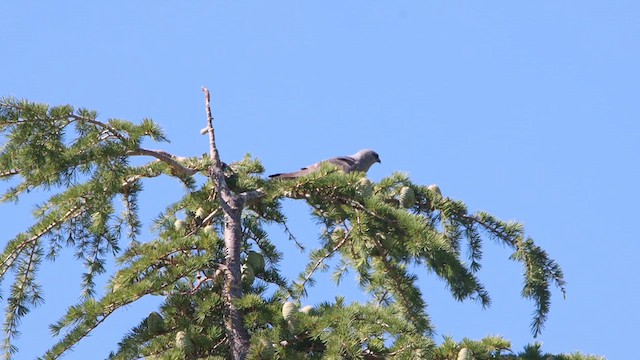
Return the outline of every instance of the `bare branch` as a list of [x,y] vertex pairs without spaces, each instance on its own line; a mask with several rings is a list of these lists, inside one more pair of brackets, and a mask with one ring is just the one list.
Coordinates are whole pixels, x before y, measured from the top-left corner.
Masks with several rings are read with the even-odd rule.
[[217,216],[220,212],[221,208],[217,208],[213,211],[203,219],[201,223],[197,225],[194,229],[187,234],[186,237],[194,235],[199,229],[204,227],[210,224],[216,215]]
[[159,161],[161,161],[167,164],[178,173],[189,176],[194,175],[197,171],[197,170],[186,167],[182,165],[179,161],[187,160],[185,158],[176,156],[164,151],[160,150],[154,150],[139,148],[135,150],[131,150],[126,153],[129,155],[142,155],[155,157]]
[[202,222],[202,226],[204,226],[208,225],[212,222],[213,218],[219,214],[220,210],[221,209],[217,208],[216,209],[209,214],[209,215],[204,218]]
[[210,91],[205,87],[201,87],[205,94],[205,102],[207,121],[207,129],[209,136],[210,157],[212,161],[212,165],[210,168],[210,176],[214,182],[216,189],[220,195],[222,200],[221,204],[226,214],[229,210],[230,211],[228,202],[235,198],[235,197],[229,188],[224,175],[222,163],[215,141],[215,132],[213,126],[213,121],[214,119],[211,111],[210,102]]
[[19,169],[10,169],[0,173],[0,178],[3,178],[12,176],[20,173],[21,170]]

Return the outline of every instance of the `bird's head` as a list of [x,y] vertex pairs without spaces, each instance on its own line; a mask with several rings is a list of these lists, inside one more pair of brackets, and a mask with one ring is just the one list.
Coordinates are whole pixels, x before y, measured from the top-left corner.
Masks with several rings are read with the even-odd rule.
[[375,151],[369,149],[365,149],[358,152],[352,156],[355,159],[357,163],[352,171],[358,171],[367,172],[371,166],[375,163],[381,163],[379,156]]
[[363,162],[368,163],[371,165],[374,163],[381,163],[381,161],[379,155],[374,151],[370,149],[363,149],[354,154],[353,157],[354,158]]

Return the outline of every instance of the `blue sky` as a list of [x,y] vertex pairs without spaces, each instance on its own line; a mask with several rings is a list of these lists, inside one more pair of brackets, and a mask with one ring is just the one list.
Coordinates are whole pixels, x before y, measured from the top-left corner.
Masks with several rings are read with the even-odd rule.
[[[466,201],[470,209],[488,211],[502,218],[520,220],[533,238],[563,266],[569,286],[566,300],[555,290],[546,330],[538,339],[549,352],[583,351],[621,360],[636,343],[640,286],[632,277],[640,247],[636,234],[640,147],[640,69],[640,5],[634,1],[542,1],[530,2],[412,1],[234,2],[210,1],[168,2],[164,1],[56,2],[7,0],[0,3],[0,93],[52,104],[66,104],[98,110],[103,119],[114,117],[137,121],[148,116],[162,125],[172,142],[155,146],[184,156],[207,152],[207,140],[198,133],[205,123],[201,85],[211,88],[220,150],[224,161],[236,160],[248,152],[261,159],[269,173],[289,170],[329,157],[373,147],[383,160],[368,173],[375,181],[396,171],[406,171],[416,183],[438,184],[445,195]],[[456,303],[441,283],[422,270],[423,289],[438,336],[481,338],[492,333],[511,339],[516,351],[534,340],[528,330],[533,304],[520,298],[521,268],[508,260],[509,252],[488,240],[481,278],[492,296],[493,306],[486,310],[472,302]],[[61,316],[66,306],[79,299],[80,265],[69,256],[58,263],[46,265],[42,277],[47,304],[33,311],[23,322],[19,359],[31,359],[52,345],[46,326]],[[65,358],[71,359],[102,358],[114,347],[120,335],[152,310],[156,300],[150,299],[121,311]],[[30,224],[29,210],[37,195],[18,204],[0,205],[0,241],[5,241]],[[144,213],[152,216],[180,194],[180,186],[169,181],[148,182]],[[318,231],[308,219],[309,209],[293,201],[286,203],[293,230],[311,248]],[[334,287],[322,284],[311,291],[308,303],[313,304],[338,294],[362,300],[354,286]],[[290,278],[299,272],[298,254],[276,230],[274,240],[280,237]]]

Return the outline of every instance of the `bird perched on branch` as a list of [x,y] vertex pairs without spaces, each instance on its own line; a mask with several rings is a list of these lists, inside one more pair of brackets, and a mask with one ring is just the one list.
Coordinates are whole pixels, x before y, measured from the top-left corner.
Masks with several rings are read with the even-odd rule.
[[297,178],[319,170],[322,164],[327,163],[333,164],[346,173],[355,172],[367,172],[374,163],[381,163],[379,156],[375,151],[368,149],[364,149],[350,156],[337,157],[328,159],[302,168],[298,171],[287,173],[281,173],[269,175],[270,178],[287,179]]

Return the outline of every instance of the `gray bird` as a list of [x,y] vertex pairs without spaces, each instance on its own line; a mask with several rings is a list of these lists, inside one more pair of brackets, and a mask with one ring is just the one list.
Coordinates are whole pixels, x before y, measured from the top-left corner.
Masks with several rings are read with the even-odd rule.
[[381,163],[379,156],[375,151],[368,149],[363,149],[351,156],[337,157],[329,159],[301,168],[301,170],[289,173],[281,173],[269,175],[270,178],[291,179],[300,177],[309,174],[318,170],[323,163],[330,163],[336,166],[346,173],[353,172],[367,172],[370,167],[375,163]]

